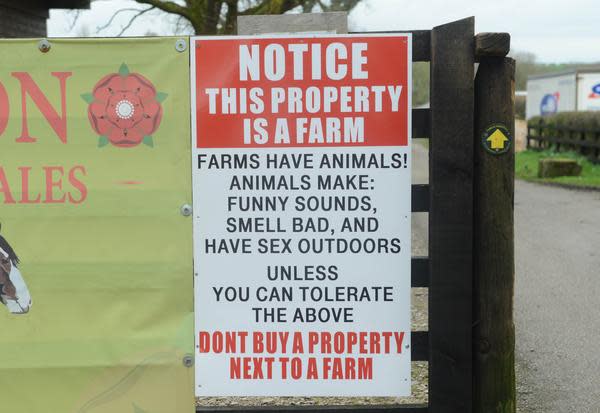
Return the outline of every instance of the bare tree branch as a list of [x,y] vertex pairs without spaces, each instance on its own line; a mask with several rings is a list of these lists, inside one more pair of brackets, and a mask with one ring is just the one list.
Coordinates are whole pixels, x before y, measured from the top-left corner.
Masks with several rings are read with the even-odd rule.
[[132,17],[129,21],[121,30],[117,35],[117,37],[118,37],[122,36],[127,29],[129,29],[135,20],[142,15],[156,8],[154,7],[150,7],[148,8],[140,11]]
[[330,0],[330,4],[329,5],[326,9],[326,11],[350,11],[355,7],[362,1],[360,0]]
[[188,19],[180,15],[178,15],[176,20],[175,23],[175,28],[173,32],[175,35],[184,34],[189,34],[190,30],[192,33],[194,32],[193,27]]
[[169,13],[177,14],[188,18],[188,20],[192,20],[192,14],[191,12],[192,8],[186,0],[188,7],[182,6],[176,3],[171,1],[151,0],[134,0],[139,3],[146,4],[150,5],[154,7]]
[[78,10],[72,10],[71,9],[70,14],[73,14],[73,19],[70,24],[68,30],[69,32],[73,30],[75,27],[81,15],[81,9],[76,9]]
[[263,0],[255,6],[238,13],[241,15],[266,14],[282,14],[301,5],[305,2],[301,0]]
[[109,27],[120,13],[127,12],[140,12],[145,10],[146,9],[128,8],[123,8],[125,9],[120,9],[115,12],[105,24],[101,26],[97,26],[96,31],[98,33],[103,30]]
[[310,12],[317,6],[323,11],[330,11],[351,10],[362,0],[185,0],[181,3],[165,0],[134,0],[139,3],[150,5],[165,12],[181,16],[188,21],[196,34],[230,34],[235,32],[238,15],[275,14],[282,14],[297,8],[304,12]]

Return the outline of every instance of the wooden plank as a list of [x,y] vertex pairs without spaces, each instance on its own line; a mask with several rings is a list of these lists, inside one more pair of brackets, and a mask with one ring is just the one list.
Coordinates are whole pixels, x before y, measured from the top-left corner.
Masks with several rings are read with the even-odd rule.
[[[493,411],[514,412],[516,407],[515,369],[514,365],[515,349],[515,333],[513,317],[514,275],[514,220],[513,211],[514,189],[514,141],[508,152],[500,155],[490,154],[480,143],[475,147],[473,255],[474,264],[473,269],[474,321],[473,408],[474,413],[485,413]],[[494,124],[504,124],[514,138],[514,103],[515,61],[509,58],[483,58],[480,63],[475,83],[475,139],[479,140],[487,128]]]
[[429,257],[412,257],[411,262],[411,287],[415,288],[424,287],[429,287]]
[[558,126],[535,126],[535,128],[540,130],[549,129],[553,131],[563,131],[567,132],[584,133],[593,133],[597,132],[597,129],[591,128],[572,127],[568,126],[560,125],[556,125]]
[[510,33],[497,33],[493,32],[491,33],[480,33],[475,36],[475,55],[478,57],[505,57],[510,51]]
[[430,147],[430,175],[429,251],[430,257],[429,321],[429,342],[430,352],[429,375],[429,395],[430,413],[470,413],[472,409],[472,346],[471,336],[472,322],[472,258],[473,182],[474,62],[474,17],[462,20],[433,28],[431,36],[431,103],[432,139]]
[[429,185],[425,184],[413,184],[411,192],[412,204],[412,212],[429,212]]
[[258,412],[299,413],[335,413],[339,412],[346,413],[405,413],[427,413],[428,409],[426,405],[392,405],[351,405],[329,406],[301,406],[297,405],[293,406],[246,406],[200,407],[196,407],[196,412],[235,413]]
[[600,149],[600,143],[588,141],[577,140],[573,139],[552,137],[544,136],[528,136],[528,139],[542,142],[546,142],[560,144],[565,144],[572,145],[577,147],[581,147],[590,148]]
[[423,138],[431,138],[431,128],[430,109],[426,108],[419,109],[412,109],[412,139]]
[[431,30],[413,30],[411,31],[384,31],[362,32],[349,32],[352,34],[394,34],[411,33],[412,35],[413,62],[429,62],[431,58]]
[[276,15],[249,15],[237,17],[237,29],[239,35],[253,35],[258,34],[281,33],[324,32],[324,31],[336,34],[340,34],[347,33],[347,12],[329,12],[325,13],[303,13]]
[[412,331],[411,334],[411,348],[412,346],[411,359],[413,361],[427,361],[429,358],[429,331]]

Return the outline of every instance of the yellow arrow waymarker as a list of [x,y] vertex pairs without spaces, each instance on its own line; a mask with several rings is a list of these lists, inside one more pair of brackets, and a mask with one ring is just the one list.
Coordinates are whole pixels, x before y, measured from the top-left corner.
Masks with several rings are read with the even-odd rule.
[[505,143],[509,140],[506,136],[500,129],[496,129],[487,139],[487,141],[491,143],[490,144],[491,149],[499,151],[500,150],[504,149]]
[[484,149],[489,153],[493,155],[498,156],[508,152],[510,150],[512,138],[511,133],[505,125],[501,123],[493,123],[485,129],[481,137],[481,143]]

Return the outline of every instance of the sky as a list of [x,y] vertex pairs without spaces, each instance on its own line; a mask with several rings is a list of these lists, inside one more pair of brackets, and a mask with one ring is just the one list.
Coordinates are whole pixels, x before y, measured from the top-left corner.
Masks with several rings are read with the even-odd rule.
[[[475,15],[476,32],[510,32],[512,51],[533,53],[539,62],[600,62],[600,0],[427,0],[364,0],[349,15],[350,28],[354,31],[429,29],[437,25]],[[100,30],[111,18],[117,9],[142,9],[147,7],[130,0],[99,0],[93,2],[90,10],[81,11],[73,28],[73,11],[51,10],[48,22],[48,33],[50,37],[104,36],[116,36],[137,12],[127,11],[119,13],[108,27]],[[156,35],[190,34],[184,30],[174,34],[176,18],[157,11],[143,14],[125,31],[124,36],[140,36],[150,32]]]

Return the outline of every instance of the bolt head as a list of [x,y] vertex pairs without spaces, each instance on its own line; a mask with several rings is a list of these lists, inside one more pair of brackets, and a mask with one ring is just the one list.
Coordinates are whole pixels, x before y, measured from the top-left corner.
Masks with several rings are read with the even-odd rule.
[[38,42],[38,48],[42,53],[46,53],[51,49],[51,45],[49,41],[47,39],[43,39]]
[[175,43],[175,47],[176,51],[180,52],[180,53],[185,51],[187,48],[187,42],[184,40],[186,39],[178,39]]
[[191,215],[193,211],[192,206],[188,204],[185,204],[181,206],[180,211],[183,216],[187,216],[186,217]]
[[183,365],[188,368],[193,366],[194,364],[194,359],[192,355],[191,354],[187,354],[183,357],[182,361]]

